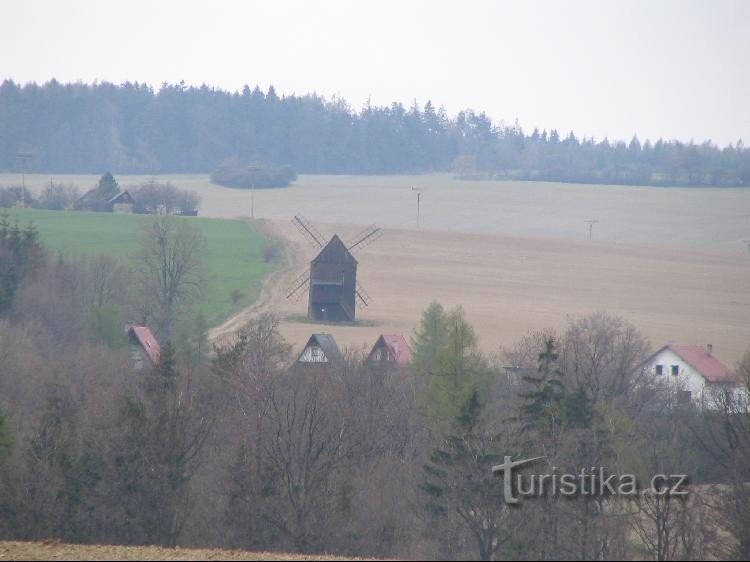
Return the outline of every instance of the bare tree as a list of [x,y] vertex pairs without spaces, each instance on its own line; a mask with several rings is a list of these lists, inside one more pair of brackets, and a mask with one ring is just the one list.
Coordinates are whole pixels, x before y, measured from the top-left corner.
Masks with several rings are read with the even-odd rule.
[[136,267],[141,290],[141,302],[144,319],[153,317],[159,334],[166,340],[171,338],[178,313],[196,299],[200,294],[203,281],[202,254],[204,240],[201,232],[185,220],[167,216],[157,216],[145,225],[142,235],[140,250],[136,258]]

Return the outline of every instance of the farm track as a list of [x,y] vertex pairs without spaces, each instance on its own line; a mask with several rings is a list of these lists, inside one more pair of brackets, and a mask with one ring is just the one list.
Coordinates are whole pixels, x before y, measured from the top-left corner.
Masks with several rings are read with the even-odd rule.
[[302,264],[302,253],[297,244],[281,233],[280,225],[272,221],[260,220],[253,226],[259,233],[268,239],[278,242],[281,246],[280,264],[265,278],[257,299],[250,305],[228,319],[218,326],[209,331],[208,338],[210,342],[221,343],[233,335],[244,326],[248,324],[253,317],[266,313],[278,311],[280,305],[285,298],[285,290],[296,277]]

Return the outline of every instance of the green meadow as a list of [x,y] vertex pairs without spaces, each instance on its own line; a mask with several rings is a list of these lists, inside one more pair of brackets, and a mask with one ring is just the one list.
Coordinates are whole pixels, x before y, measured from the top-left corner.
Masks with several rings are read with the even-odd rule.
[[[258,296],[264,277],[270,266],[263,261],[263,249],[267,239],[252,229],[247,221],[193,217],[184,217],[177,220],[186,220],[201,230],[206,241],[204,254],[207,279],[199,309],[210,325],[217,325],[236,311],[248,305]],[[45,245],[50,251],[71,258],[88,255],[109,254],[132,266],[139,246],[142,224],[151,218],[147,215],[136,215],[66,211],[53,211],[22,209],[0,210],[7,213],[12,221],[17,220],[20,226],[24,226],[31,221],[38,230]],[[238,290],[243,296],[235,302],[231,296]]]

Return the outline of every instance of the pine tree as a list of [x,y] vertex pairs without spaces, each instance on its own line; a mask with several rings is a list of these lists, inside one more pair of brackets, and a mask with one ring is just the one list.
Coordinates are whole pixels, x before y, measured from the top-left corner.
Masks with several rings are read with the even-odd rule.
[[100,177],[97,186],[97,190],[99,197],[102,201],[108,201],[120,193],[120,189],[119,185],[112,174],[108,171]]
[[10,455],[14,446],[14,440],[8,428],[8,424],[6,419],[0,407],[0,466]]
[[492,474],[492,467],[509,451],[503,450],[504,440],[490,429],[484,415],[485,408],[480,399],[479,393],[475,388],[461,405],[457,415],[452,422],[450,431],[430,456],[430,462],[424,466],[424,482],[419,486],[425,498],[424,509],[436,528],[439,540],[452,537],[455,531],[453,524],[457,523],[474,539],[480,560],[492,560],[495,555],[514,534],[508,507],[503,500],[503,481]]

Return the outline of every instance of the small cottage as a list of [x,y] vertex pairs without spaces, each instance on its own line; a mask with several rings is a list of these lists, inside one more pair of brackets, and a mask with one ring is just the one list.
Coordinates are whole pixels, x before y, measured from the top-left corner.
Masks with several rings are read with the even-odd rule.
[[127,333],[128,339],[131,345],[134,363],[134,368],[138,371],[155,366],[159,363],[161,349],[158,341],[150,328],[146,326],[129,325],[127,329]]
[[395,367],[406,367],[412,360],[412,351],[403,335],[388,335],[384,334],[379,337],[368,356],[367,363],[372,366]]
[[343,363],[344,359],[343,355],[340,350],[332,335],[323,333],[318,333],[311,336],[297,359],[296,364],[303,366],[337,366]]

